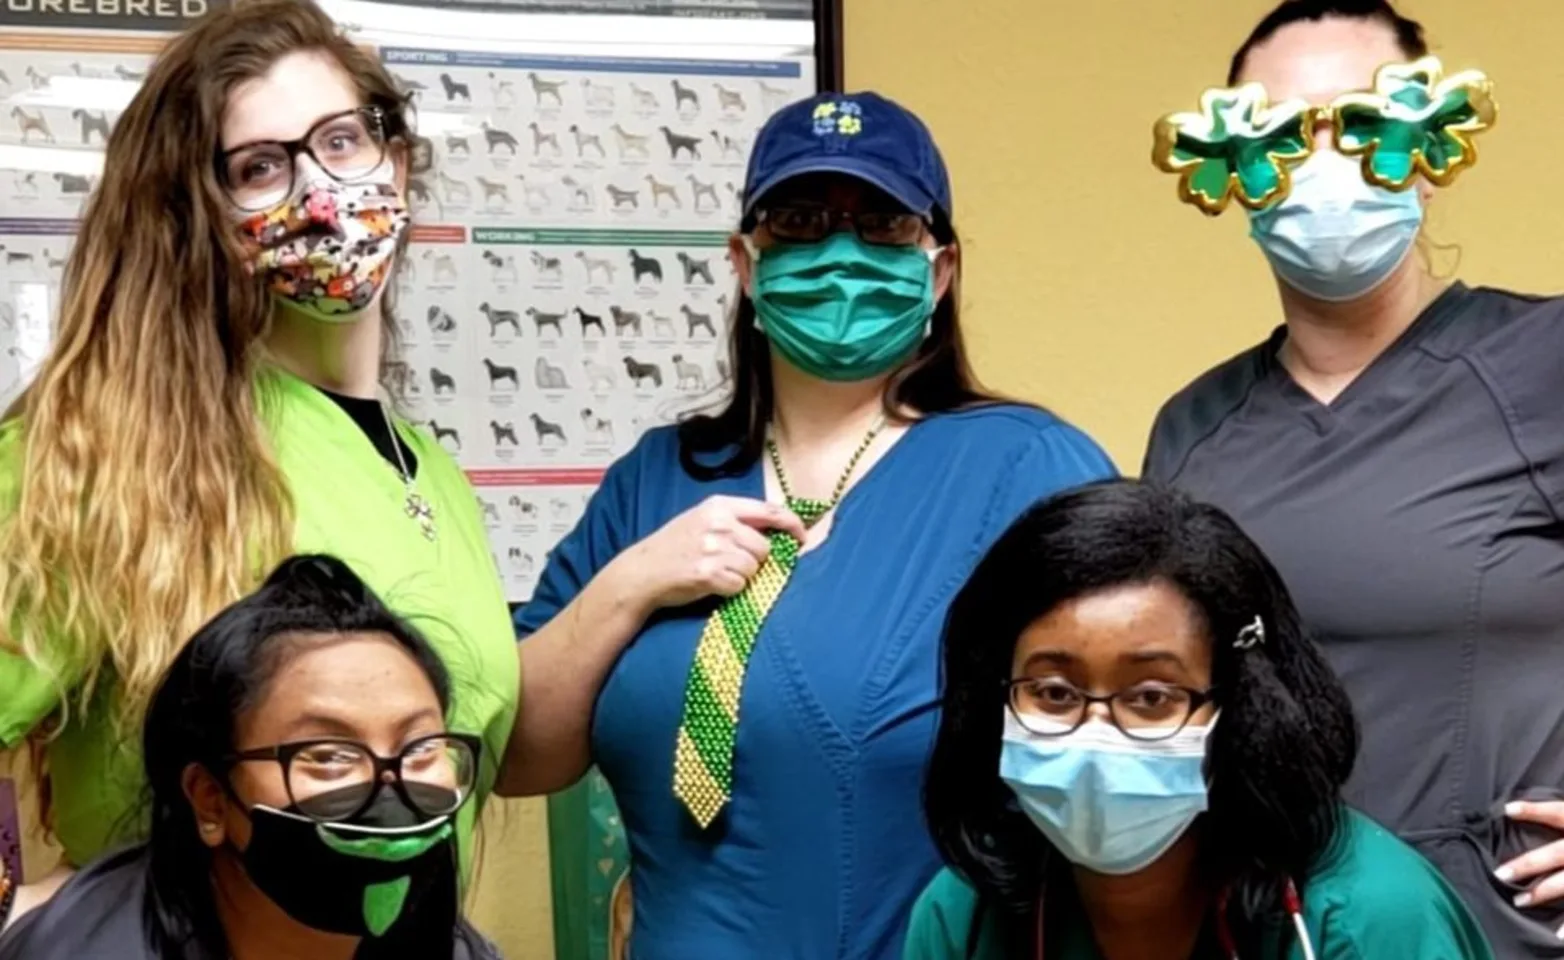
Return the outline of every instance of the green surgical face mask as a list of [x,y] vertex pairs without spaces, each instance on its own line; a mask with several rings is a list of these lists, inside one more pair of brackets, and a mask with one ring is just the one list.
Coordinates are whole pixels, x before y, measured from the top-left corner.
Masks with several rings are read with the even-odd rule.
[[804,372],[820,379],[843,382],[866,380],[891,371],[913,354],[927,335],[935,304],[932,262],[940,251],[911,246],[881,246],[866,244],[853,233],[843,231],[812,244],[781,244],[754,255],[753,295],[760,328],[784,359]]

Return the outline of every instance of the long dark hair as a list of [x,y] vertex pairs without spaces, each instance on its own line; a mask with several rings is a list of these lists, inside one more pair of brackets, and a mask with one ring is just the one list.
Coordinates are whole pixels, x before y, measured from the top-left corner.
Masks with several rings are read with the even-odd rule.
[[212,852],[199,838],[195,814],[183,790],[182,779],[187,766],[200,763],[216,776],[226,776],[237,718],[263,697],[271,680],[304,641],[361,632],[388,636],[409,654],[432,684],[443,712],[448,713],[452,686],[444,665],[422,634],[392,612],[342,560],[312,554],[285,560],[256,592],[234,603],[201,628],[179,653],[154,696],[146,718],[143,747],[151,810],[147,923],[160,955],[188,960],[221,960],[231,954],[212,899]]
[[[1048,864],[1062,860],[1024,814],[998,775],[1005,697],[1015,643],[1026,626],[1073,598],[1127,584],[1163,581],[1174,585],[1199,610],[1213,645],[1212,680],[1221,714],[1210,744],[1211,795],[1200,855],[1203,872],[1214,885],[1230,890],[1235,935],[1252,946],[1261,928],[1282,916],[1281,883],[1290,878],[1300,883],[1340,828],[1339,792],[1357,757],[1358,736],[1347,694],[1303,629],[1281,577],[1257,546],[1221,511],[1164,488],[1130,480],[1083,487],[1035,506],[1012,525],[985,557],[952,605],[943,641],[943,712],[925,786],[925,814],[942,857],[978,890],[981,905],[998,917],[1011,956],[1025,956]],[[1264,644],[1240,651],[1230,642],[1258,615],[1264,624]]]
[[[758,328],[754,304],[740,284],[731,321],[728,349],[729,368],[732,372],[732,392],[726,404],[716,413],[692,416],[679,426],[681,466],[694,478],[706,479],[742,474],[761,457],[774,406],[769,341]],[[959,320],[960,262],[949,288],[932,315],[930,333],[915,354],[891,375],[883,399],[887,419],[896,420],[904,407],[929,415],[1000,399],[982,388],[970,367]],[[958,244],[957,232],[948,218],[936,210],[931,232],[940,245]],[[699,455],[727,453],[714,464]]]
[[1400,14],[1388,0],[1284,0],[1259,22],[1232,57],[1227,78],[1228,85],[1235,85],[1242,74],[1248,55],[1254,47],[1267,40],[1284,27],[1299,22],[1316,22],[1329,17],[1376,21],[1382,23],[1393,31],[1398,47],[1409,60],[1427,55],[1429,51],[1423,26],[1417,21]]

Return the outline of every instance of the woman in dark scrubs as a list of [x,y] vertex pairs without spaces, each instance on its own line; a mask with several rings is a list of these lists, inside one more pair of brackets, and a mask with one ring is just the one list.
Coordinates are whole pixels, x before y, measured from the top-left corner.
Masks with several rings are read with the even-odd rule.
[[[1284,323],[1262,344],[1206,373],[1165,405],[1152,432],[1144,475],[1182,488],[1232,514],[1278,564],[1308,624],[1347,686],[1363,726],[1363,749],[1347,798],[1410,842],[1445,872],[1481,920],[1500,958],[1564,957],[1564,841],[1564,705],[1559,678],[1564,675],[1564,303],[1436,279],[1415,249],[1430,184],[1395,193],[1344,174],[1330,129],[1316,130],[1316,154],[1293,174],[1292,194],[1274,210],[1252,216],[1253,233],[1277,275]],[[1426,55],[1421,27],[1380,2],[1286,2],[1258,26],[1234,58],[1229,83],[1260,82],[1273,103],[1296,97],[1317,106],[1372,84],[1377,67]]]

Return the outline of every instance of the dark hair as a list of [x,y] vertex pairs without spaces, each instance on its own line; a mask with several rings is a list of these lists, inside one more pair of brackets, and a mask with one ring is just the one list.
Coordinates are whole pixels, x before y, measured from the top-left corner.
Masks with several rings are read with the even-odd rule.
[[1284,27],[1299,22],[1316,22],[1329,17],[1378,21],[1392,30],[1398,46],[1408,59],[1420,58],[1429,52],[1422,25],[1417,21],[1402,15],[1386,0],[1284,0],[1260,21],[1233,56],[1228,73],[1227,82],[1229,86],[1236,84],[1251,50],[1267,40]]
[[[1282,915],[1281,883],[1290,878],[1300,883],[1340,827],[1339,791],[1352,769],[1359,742],[1347,694],[1299,623],[1300,618],[1276,569],[1225,513],[1170,490],[1133,481],[1113,481],[1080,488],[1033,507],[998,540],[953,603],[943,639],[943,713],[924,788],[925,815],[941,855],[977,890],[982,910],[996,912],[1012,956],[1026,956],[1038,899],[1054,850],[1020,809],[998,772],[1008,679],[1016,640],[1029,624],[1072,599],[1117,586],[1162,581],[1174,586],[1198,609],[1213,644],[1211,673],[1222,718],[1212,734],[1208,763],[1213,772],[1208,821],[1221,826],[1202,833],[1200,863],[1210,883],[1231,891],[1233,928],[1241,943],[1253,943],[1261,927]],[[1232,643],[1258,615],[1264,626],[1264,644],[1240,651]]]
[[421,634],[387,607],[345,563],[331,556],[309,555],[286,559],[256,592],[231,605],[200,629],[176,657],[154,696],[144,725],[143,751],[152,814],[148,847],[150,879],[145,910],[160,955],[190,960],[219,960],[230,955],[212,895],[212,852],[199,838],[195,814],[183,790],[182,778],[189,764],[200,764],[219,777],[227,774],[237,718],[264,697],[272,677],[305,643],[357,633],[383,634],[399,645],[415,661],[433,686],[443,712],[448,712],[451,686],[445,666]]
[[[736,294],[737,303],[730,327],[728,357],[733,380],[731,397],[719,412],[690,417],[679,425],[680,461],[687,473],[700,480],[739,475],[760,458],[774,406],[769,342],[757,325],[754,304],[741,285]],[[932,315],[930,333],[913,356],[891,376],[882,400],[887,417],[894,421],[906,407],[927,415],[1000,400],[980,385],[969,363],[959,320],[960,262],[949,288]],[[937,242],[944,246],[959,243],[953,224],[938,210],[931,228]],[[727,453],[714,464],[699,455]]]

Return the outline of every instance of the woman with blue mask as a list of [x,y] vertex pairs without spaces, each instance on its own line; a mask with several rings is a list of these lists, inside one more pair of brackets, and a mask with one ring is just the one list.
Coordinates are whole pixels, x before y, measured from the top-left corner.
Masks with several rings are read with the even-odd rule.
[[1004,526],[1037,498],[1114,472],[1103,452],[1081,433],[1041,409],[1000,401],[980,389],[968,370],[957,314],[959,260],[948,177],[923,122],[882,96],[822,95],[784,109],[759,133],[749,166],[742,226],[730,245],[742,288],[731,326],[731,396],[709,414],[651,433],[611,469],[580,524],[552,554],[533,600],[518,611],[526,703],[507,756],[501,791],[533,794],[561,789],[598,764],[618,799],[632,855],[633,955],[638,960],[745,957],[881,960],[898,956],[911,903],[939,866],[932,841],[916,828],[918,783],[934,730],[937,632],[953,590]]
[[1489,960],[1491,954],[1476,923],[1432,866],[1378,824],[1342,805],[1338,792],[1354,763],[1358,741],[1346,693],[1303,631],[1282,579],[1253,542],[1222,512],[1164,488],[1119,481],[1064,494],[1030,510],[991,549],[953,604],[944,639],[944,710],[924,792],[929,826],[950,869],[934,880],[915,909],[905,960],[1263,960]]
[[[1496,119],[1489,83],[1473,71],[1431,70],[1422,28],[1381,0],[1290,0],[1263,20],[1233,58],[1229,83],[1256,84],[1274,105],[1295,101],[1317,110],[1313,155],[1291,171],[1291,192],[1279,203],[1251,216],[1251,231],[1277,276],[1284,323],[1265,342],[1212,369],[1168,402],[1153,427],[1144,473],[1225,509],[1269,552],[1287,580],[1307,624],[1346,686],[1363,725],[1363,756],[1345,795],[1436,864],[1472,907],[1501,958],[1564,958],[1564,703],[1556,681],[1564,666],[1564,301],[1448,282],[1433,275],[1419,247],[1424,211],[1436,199],[1434,188],[1475,157],[1472,134]],[[1424,144],[1426,156],[1385,147],[1395,141]],[[1372,182],[1404,175],[1400,191]],[[1414,118],[1428,139],[1407,139]],[[1440,102],[1432,114],[1403,107]]]

